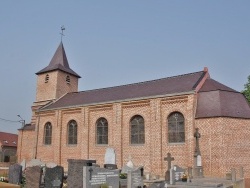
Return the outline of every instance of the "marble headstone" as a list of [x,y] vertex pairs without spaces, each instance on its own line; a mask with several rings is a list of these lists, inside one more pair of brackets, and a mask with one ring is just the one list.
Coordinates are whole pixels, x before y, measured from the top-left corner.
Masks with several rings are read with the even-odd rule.
[[53,188],[53,187],[57,188],[61,188],[62,186],[64,172],[63,167],[59,166],[57,166],[53,168],[46,168],[45,179],[44,177],[45,181],[45,187],[47,188],[51,188],[49,187]]
[[45,163],[43,162],[39,159],[31,159],[28,163],[27,161],[26,167],[40,166],[45,166]]
[[118,188],[119,186],[119,170],[110,170],[93,166],[84,166],[83,169],[83,187],[86,188],[100,188],[101,185],[105,184],[110,188]]
[[15,165],[11,165],[9,168],[9,172],[8,179],[9,183],[14,184],[18,184],[18,186],[21,182],[22,178],[22,166],[18,164],[13,164]]
[[201,155],[198,155],[197,158],[197,166],[199,167],[203,166],[202,165]]
[[26,170],[25,175],[26,173],[26,188],[39,188],[41,184],[41,180],[42,170],[39,166],[34,166],[32,167],[27,167]]
[[116,157],[115,150],[112,148],[107,148],[106,151],[105,155],[104,164],[116,164]]

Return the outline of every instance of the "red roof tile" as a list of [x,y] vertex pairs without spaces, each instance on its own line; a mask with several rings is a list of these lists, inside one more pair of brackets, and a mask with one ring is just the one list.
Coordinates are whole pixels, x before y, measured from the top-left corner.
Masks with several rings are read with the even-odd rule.
[[18,137],[18,135],[16,134],[1,132],[0,133],[0,141],[2,146],[4,146],[17,147]]

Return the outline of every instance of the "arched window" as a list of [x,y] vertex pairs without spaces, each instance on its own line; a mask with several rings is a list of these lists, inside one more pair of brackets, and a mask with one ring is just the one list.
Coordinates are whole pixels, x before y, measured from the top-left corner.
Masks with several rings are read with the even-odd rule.
[[97,120],[96,125],[96,143],[99,144],[108,144],[108,123],[106,119],[105,118],[101,118]]
[[144,120],[142,116],[138,115],[137,115],[133,117],[132,116],[130,123],[130,140],[131,144],[144,144],[145,142],[145,135]]
[[184,117],[181,113],[177,112],[174,112],[170,114],[168,118],[168,142],[171,143],[181,143],[185,142],[185,130]]
[[46,84],[49,80],[49,76],[50,75],[46,74],[45,78],[45,82]]
[[70,82],[70,76],[68,75],[67,74],[66,79],[67,84],[71,83]]
[[44,144],[47,145],[51,145],[52,139],[52,126],[50,122],[48,122],[45,124],[44,133]]
[[68,124],[68,144],[77,144],[77,124],[75,120],[71,120]]

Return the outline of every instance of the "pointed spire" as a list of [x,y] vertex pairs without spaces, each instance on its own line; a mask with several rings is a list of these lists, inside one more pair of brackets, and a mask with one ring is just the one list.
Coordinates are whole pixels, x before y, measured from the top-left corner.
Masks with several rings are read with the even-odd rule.
[[61,41],[55,53],[48,66],[36,73],[37,75],[43,73],[52,71],[56,70],[60,70],[66,72],[75,76],[79,78],[80,78],[80,76],[72,70],[69,66],[66,54],[64,48],[63,44]]

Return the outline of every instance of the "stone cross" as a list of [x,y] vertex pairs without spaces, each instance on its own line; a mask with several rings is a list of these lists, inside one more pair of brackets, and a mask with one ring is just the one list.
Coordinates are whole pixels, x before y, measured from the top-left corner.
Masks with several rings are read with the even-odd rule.
[[170,170],[171,168],[171,161],[174,161],[174,157],[173,156],[172,158],[170,153],[167,153],[167,157],[163,158],[165,159],[163,160],[168,162],[168,169],[166,170]]
[[93,169],[91,167],[89,170],[90,175],[90,179],[88,180],[92,180],[92,175]]
[[195,153],[194,156],[197,157],[198,155],[202,155],[201,154],[199,146],[199,139],[201,136],[199,132],[198,133],[199,129],[197,128],[195,128],[196,132],[195,130],[194,136],[196,139]]

